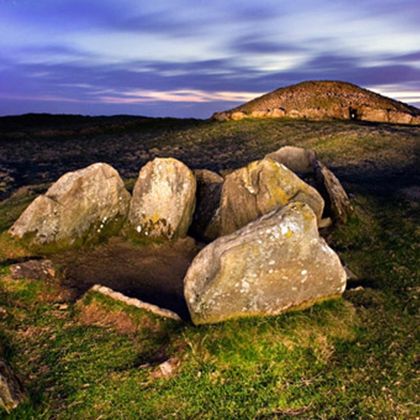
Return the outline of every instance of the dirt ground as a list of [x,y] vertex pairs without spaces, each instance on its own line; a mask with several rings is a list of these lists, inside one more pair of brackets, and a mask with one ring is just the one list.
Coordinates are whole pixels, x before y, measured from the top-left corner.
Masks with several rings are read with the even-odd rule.
[[188,318],[188,312],[183,294],[183,279],[192,260],[201,248],[192,238],[186,238],[170,243],[155,245],[139,246],[125,241],[121,238],[112,238],[108,243],[82,253],[70,251],[54,256],[53,261],[61,267],[63,286],[73,291],[76,298],[95,284],[99,283],[125,294],[174,311],[184,318]]

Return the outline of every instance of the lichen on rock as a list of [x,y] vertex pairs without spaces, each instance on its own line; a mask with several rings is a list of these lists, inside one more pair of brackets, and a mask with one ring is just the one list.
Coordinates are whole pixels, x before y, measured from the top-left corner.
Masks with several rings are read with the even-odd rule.
[[328,298],[340,296],[346,285],[346,275],[339,258],[319,235],[315,213],[307,204],[296,202],[288,205],[282,209],[277,209],[231,234],[217,239],[202,250],[193,261],[184,279],[184,292],[193,322],[197,324],[214,323],[237,317],[275,315],[290,309],[304,307]]
[[13,237],[26,240],[30,246],[40,246],[45,248],[53,246],[60,248],[72,247],[83,242],[94,241],[118,231],[124,222],[128,212],[130,197],[118,172],[108,164],[102,163],[96,163],[83,169],[66,173],[53,184],[44,195],[38,196],[27,208],[11,228],[9,232]]
[[227,175],[223,184],[219,208],[216,215],[212,220],[206,231],[213,233],[213,238],[231,233],[276,208],[285,206],[289,203],[299,201],[307,203],[314,211],[318,220],[321,220],[324,206],[324,201],[318,192],[283,165],[269,158],[254,162]]
[[178,160],[171,158],[156,158],[141,169],[133,191],[133,195],[129,212],[129,221],[132,231],[137,237],[158,238],[166,238],[171,239],[185,236],[191,223],[195,205],[196,181],[193,173],[188,167]]

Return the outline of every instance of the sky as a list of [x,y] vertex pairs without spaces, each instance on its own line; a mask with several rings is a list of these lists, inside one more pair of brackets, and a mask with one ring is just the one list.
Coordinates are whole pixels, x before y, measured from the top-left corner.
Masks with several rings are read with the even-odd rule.
[[138,115],[208,118],[213,112],[230,108],[274,89],[305,80],[345,80],[420,107],[420,0],[129,0],[0,0],[0,116],[32,112],[71,113],[91,115],[131,114]]

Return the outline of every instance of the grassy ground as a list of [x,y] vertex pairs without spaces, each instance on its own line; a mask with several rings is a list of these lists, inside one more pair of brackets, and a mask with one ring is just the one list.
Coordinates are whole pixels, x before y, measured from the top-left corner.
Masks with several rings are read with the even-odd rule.
[[[341,170],[340,174],[346,181],[371,175],[371,171],[383,171],[390,175],[399,170],[403,175],[412,177],[418,164],[420,127],[338,121],[245,120],[240,122],[226,122],[222,123],[193,120],[146,120],[131,118],[109,119],[107,124],[100,118],[92,118],[85,122],[68,121],[58,116],[42,124],[18,119],[15,126],[6,123],[8,119],[0,118],[0,199],[2,188],[9,192],[19,186],[53,181],[66,172],[100,161],[109,163],[119,170],[125,178],[136,177],[141,166],[155,156],[172,156],[180,159],[193,168],[207,168],[217,170],[238,167],[259,158],[283,145],[292,144],[314,148],[325,162],[333,167]],[[8,184],[1,187],[2,171],[6,174],[4,182]]]
[[[351,286],[342,299],[324,303],[302,312],[291,313],[272,318],[234,321],[214,326],[198,327],[161,320],[93,293],[78,302],[67,302],[66,297],[56,283],[30,280],[12,280],[6,259],[23,255],[23,250],[13,247],[4,234],[0,235],[0,309],[0,342],[4,344],[6,358],[21,376],[30,396],[28,401],[11,414],[10,418],[258,418],[393,418],[404,419],[420,417],[418,373],[419,355],[418,335],[419,247],[418,208],[415,203],[404,200],[401,190],[416,181],[402,172],[414,162],[419,133],[404,127],[354,126],[336,123],[329,128],[324,122],[322,136],[306,122],[285,123],[286,127],[275,127],[274,122],[246,121],[205,127],[216,137],[217,148],[206,140],[201,146],[209,165],[216,165],[219,157],[224,159],[222,138],[227,129],[233,131],[232,140],[226,139],[226,161],[234,158],[233,147],[238,146],[238,162],[249,160],[269,150],[279,139],[271,141],[266,133],[260,141],[256,133],[290,130],[289,137],[282,138],[281,142],[311,145],[334,163],[353,196],[356,211],[349,223],[333,232],[328,240],[360,280]],[[0,230],[5,231],[29,200],[25,194],[0,202]],[[174,365],[174,373],[165,378],[158,366],[167,359]],[[202,127],[186,129],[185,139],[200,138]],[[163,135],[162,143],[183,135],[174,130]]]

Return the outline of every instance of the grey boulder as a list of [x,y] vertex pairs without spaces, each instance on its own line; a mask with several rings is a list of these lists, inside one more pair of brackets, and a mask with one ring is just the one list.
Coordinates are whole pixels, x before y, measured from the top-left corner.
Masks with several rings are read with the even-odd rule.
[[37,197],[22,214],[9,231],[12,236],[21,239],[26,238],[31,245],[47,245],[53,243],[61,247],[72,246],[82,242],[111,234],[119,230],[127,215],[130,199],[130,195],[117,171],[109,165],[104,163],[95,163],[83,169],[67,173],[52,185],[45,194]]
[[338,256],[318,234],[317,221],[315,214],[307,204],[296,202],[263,216],[258,220],[229,235],[219,238],[204,248],[195,258],[189,268],[184,280],[184,294],[194,324],[202,324],[215,323],[238,317],[275,315],[294,308],[303,308],[323,300],[340,296],[344,291],[346,284],[346,274]]
[[171,239],[186,236],[188,230],[191,223],[195,206],[196,182],[193,172],[185,164],[173,158],[156,158],[152,161],[147,163],[140,171],[139,176],[135,184],[129,212],[129,222],[135,234],[140,237]]

